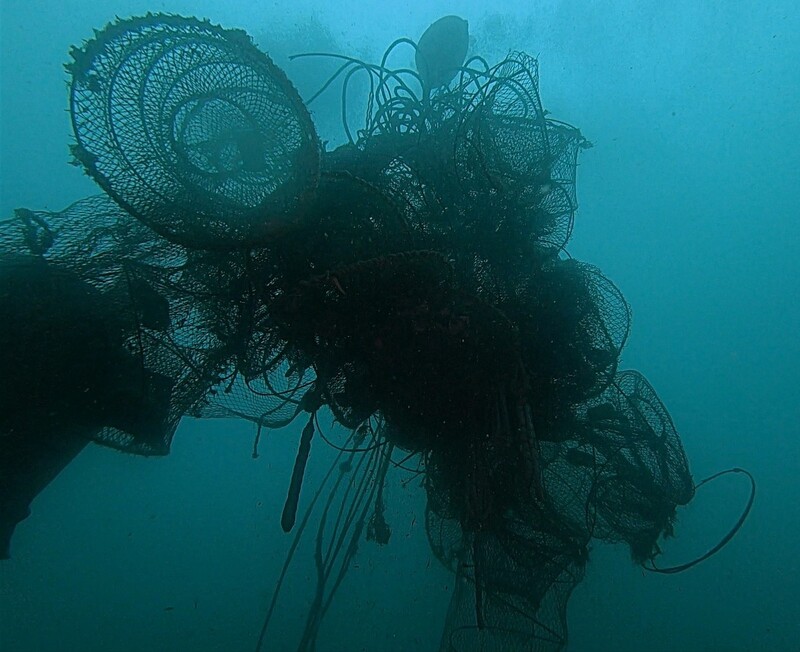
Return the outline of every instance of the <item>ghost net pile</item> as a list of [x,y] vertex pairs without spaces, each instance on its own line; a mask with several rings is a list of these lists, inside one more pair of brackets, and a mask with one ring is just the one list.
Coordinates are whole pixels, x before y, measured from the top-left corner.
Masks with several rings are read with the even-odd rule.
[[[113,244],[100,257],[91,250],[94,215],[63,214],[76,234],[62,253],[26,251],[62,268],[77,270],[109,298],[121,279],[133,321],[123,348],[138,352],[142,368],[170,379],[170,410],[199,417],[237,416],[275,428],[308,414],[281,523],[288,532],[295,524],[305,467],[322,409],[353,433],[341,469],[354,469],[351,481],[335,480],[322,515],[339,512],[300,649],[313,649],[321,620],[363,536],[386,544],[391,530],[384,519],[382,489],[394,452],[417,460],[427,496],[426,527],[432,551],[458,578],[442,640],[442,650],[559,650],[566,642],[565,603],[584,572],[590,539],[626,542],[639,563],[657,555],[659,537],[671,531],[676,507],[690,500],[694,489],[683,452],[668,413],[644,378],[617,365],[629,328],[629,309],[618,289],[595,268],[569,258],[563,251],[574,225],[576,155],[587,144],[576,128],[547,118],[539,97],[536,61],[518,52],[494,67],[476,58],[465,65],[452,86],[418,94],[414,74],[343,57],[344,105],[351,76],[364,73],[371,83],[365,126],[335,151],[321,151],[307,111],[284,74],[242,34],[192,19],[151,15],[111,25],[73,54],[72,111],[77,141],[75,157],[114,200]],[[44,215],[31,220],[52,229]]]
[[[370,221],[382,230],[358,228],[374,245],[387,244],[367,260],[331,268],[291,293],[292,329],[306,330],[304,352],[316,349],[326,400],[339,419],[354,426],[371,415],[381,415],[381,436],[397,448],[419,455],[428,501],[426,524],[432,551],[459,578],[442,643],[443,649],[560,649],[566,641],[565,608],[570,592],[581,579],[591,538],[627,542],[638,563],[655,556],[658,537],[671,531],[676,506],[690,501],[694,490],[681,445],[667,411],[641,375],[617,370],[619,357],[628,334],[630,312],[618,289],[596,269],[564,256],[575,209],[575,171],[578,151],[587,144],[576,128],[547,118],[539,99],[536,61],[518,52],[492,68],[475,59],[451,88],[418,97],[404,73],[351,60],[339,72],[365,71],[372,81],[366,124],[355,140],[323,157],[323,175],[345,175],[380,193],[395,209]],[[358,233],[343,232],[345,238],[359,242]]]

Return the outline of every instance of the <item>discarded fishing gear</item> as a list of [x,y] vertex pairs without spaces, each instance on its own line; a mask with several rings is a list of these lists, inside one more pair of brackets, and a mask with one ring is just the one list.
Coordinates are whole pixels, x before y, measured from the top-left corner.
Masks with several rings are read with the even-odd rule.
[[[72,325],[77,316],[61,305],[71,295],[86,314],[99,314],[96,337],[123,370],[109,386],[103,360],[82,359],[85,378],[59,400],[85,387],[98,409],[76,426],[80,436],[138,453],[165,454],[180,417],[239,417],[275,429],[302,417],[305,422],[281,523],[286,531],[295,529],[307,461],[324,411],[352,434],[308,508],[325,498],[319,533],[329,553],[317,560],[319,584],[298,649],[313,650],[322,618],[352,561],[361,536],[386,545],[392,532],[384,516],[386,475],[396,467],[417,472],[427,493],[426,530],[433,553],[457,578],[440,649],[561,650],[566,642],[566,603],[583,574],[591,539],[627,543],[636,563],[647,564],[659,554],[658,539],[672,533],[677,507],[691,500],[695,488],[677,432],[665,407],[642,375],[617,368],[630,326],[630,310],[618,289],[595,268],[566,255],[576,207],[575,177],[578,152],[589,145],[576,128],[548,117],[539,97],[537,61],[518,51],[494,66],[477,57],[464,61],[466,22],[449,19],[428,31],[417,55],[426,70],[391,69],[386,63],[396,48],[415,43],[399,38],[378,65],[335,54],[342,65],[323,90],[342,80],[342,119],[348,143],[329,152],[321,145],[306,107],[284,73],[243,34],[191,18],[150,14],[110,25],[72,53],[70,106],[75,134],[74,159],[107,192],[55,214],[22,210],[2,225],[2,299],[21,320],[34,322],[29,348],[36,353],[21,386],[26,391],[55,364],[59,380],[72,359],[51,359],[46,314]],[[349,83],[356,74],[369,80],[365,123],[353,135],[348,117]],[[2,442],[52,430],[23,419],[3,428]],[[19,276],[43,298],[35,311],[14,293]],[[117,413],[107,391],[133,397],[136,410]],[[452,36],[456,64],[434,66],[430,53],[445,51]],[[10,346],[23,330],[5,325],[1,334]],[[276,600],[272,600],[257,647],[264,644]],[[323,531],[326,517],[339,509],[334,534]],[[20,416],[35,407],[20,390]],[[66,328],[57,344],[78,339]]]

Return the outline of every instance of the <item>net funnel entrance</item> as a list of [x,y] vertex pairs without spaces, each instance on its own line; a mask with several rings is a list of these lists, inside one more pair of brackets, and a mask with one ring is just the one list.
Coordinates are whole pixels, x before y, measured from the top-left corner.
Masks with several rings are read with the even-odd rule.
[[319,144],[310,115],[288,78],[241,30],[225,30],[206,21],[167,15],[150,15],[109,25],[81,48],[72,49],[70,104],[76,143],[72,150],[77,161],[123,208],[168,239],[195,248],[222,249],[262,245],[301,220],[316,189],[319,170]]

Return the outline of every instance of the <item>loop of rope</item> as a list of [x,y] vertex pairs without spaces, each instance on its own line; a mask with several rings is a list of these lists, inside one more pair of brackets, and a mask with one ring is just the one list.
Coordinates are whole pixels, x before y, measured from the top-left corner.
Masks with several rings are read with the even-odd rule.
[[754,502],[756,490],[756,482],[751,473],[744,469],[735,467],[714,474],[706,478],[696,485],[694,489],[698,489],[704,485],[724,475],[731,473],[741,473],[746,475],[750,482],[751,488],[750,494],[745,507],[737,522],[715,546],[699,557],[684,564],[663,568],[656,567],[654,559],[642,565],[645,570],[661,574],[676,574],[689,569],[706,560],[721,550],[739,531],[748,517]]

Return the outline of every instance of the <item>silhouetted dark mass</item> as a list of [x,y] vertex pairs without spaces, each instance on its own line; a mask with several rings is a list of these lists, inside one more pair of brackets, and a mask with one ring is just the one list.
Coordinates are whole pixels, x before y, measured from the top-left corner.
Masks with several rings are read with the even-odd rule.
[[[467,22],[452,15],[434,23],[418,41],[417,72],[384,66],[392,49],[415,44],[400,38],[378,66],[336,54],[340,67],[329,84],[341,79],[345,144],[329,152],[320,142],[308,111],[286,75],[241,32],[191,18],[151,15],[113,23],[72,52],[70,101],[77,163],[106,191],[57,213],[21,210],[0,225],[0,341],[5,395],[13,395],[14,410],[2,413],[3,522],[6,542],[32,499],[88,440],[144,455],[166,455],[180,418],[237,416],[273,429],[303,418],[304,428],[281,522],[287,532],[296,526],[298,511],[320,499],[338,527],[319,560],[319,585],[299,649],[312,649],[320,623],[362,536],[385,545],[392,531],[384,516],[384,477],[397,466],[418,472],[427,495],[425,523],[432,552],[457,578],[441,650],[559,650],[566,644],[566,600],[583,576],[591,539],[626,543],[642,565],[657,557],[659,537],[671,533],[677,507],[690,501],[695,489],[673,420],[641,374],[617,368],[631,319],[622,293],[597,269],[565,254],[576,208],[575,177],[579,151],[590,146],[577,128],[549,117],[539,97],[537,60],[519,51],[493,66],[477,56],[467,60]],[[301,484],[323,410],[352,433],[316,498]],[[352,73],[371,77],[365,121],[354,133],[346,119]],[[258,646],[265,643],[272,604]]]

